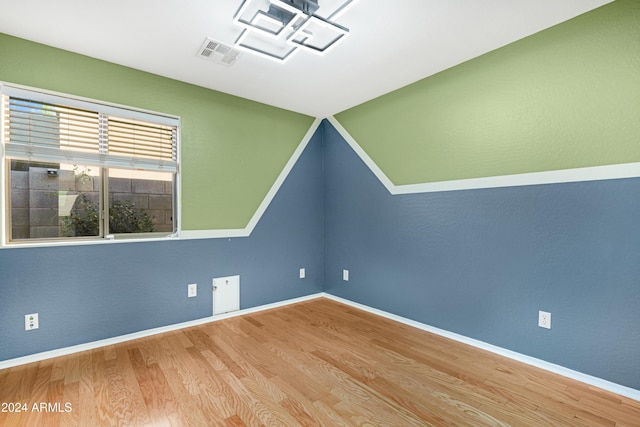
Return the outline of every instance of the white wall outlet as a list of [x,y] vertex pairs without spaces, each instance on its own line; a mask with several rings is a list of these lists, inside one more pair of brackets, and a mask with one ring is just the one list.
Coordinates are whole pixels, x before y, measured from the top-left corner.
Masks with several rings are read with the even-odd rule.
[[300,279],[304,279],[306,276],[306,272],[305,268],[300,268],[299,271],[299,277]]
[[188,296],[189,298],[196,297],[197,295],[197,284],[188,284]]
[[542,311],[539,311],[539,315],[538,326],[542,328],[551,329],[551,313]]
[[344,269],[343,272],[343,281],[349,281],[349,270]]
[[29,314],[25,315],[25,330],[32,330],[37,329],[39,328],[39,324],[38,313],[31,313],[33,314]]

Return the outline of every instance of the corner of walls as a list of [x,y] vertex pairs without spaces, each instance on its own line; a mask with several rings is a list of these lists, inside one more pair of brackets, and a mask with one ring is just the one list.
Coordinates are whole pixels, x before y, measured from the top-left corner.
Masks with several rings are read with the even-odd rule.
[[322,288],[324,293],[326,280],[326,274],[325,261],[327,256],[326,251],[326,240],[327,238],[325,226],[326,220],[326,200],[325,177],[326,172],[325,167],[325,130],[327,126],[327,118],[321,120],[319,130],[322,140],[320,156],[321,174],[321,178],[320,182],[322,195],[321,202],[321,209],[322,219],[321,223],[322,249]]

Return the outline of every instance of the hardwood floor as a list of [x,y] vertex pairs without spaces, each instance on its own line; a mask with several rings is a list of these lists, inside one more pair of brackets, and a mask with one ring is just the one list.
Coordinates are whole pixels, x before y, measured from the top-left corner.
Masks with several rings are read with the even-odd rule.
[[[382,426],[468,425],[473,426],[640,426],[640,403],[614,394],[325,299],[315,300],[53,359],[0,371],[0,401],[7,412],[0,412],[0,426]],[[15,403],[27,411],[18,413]]]

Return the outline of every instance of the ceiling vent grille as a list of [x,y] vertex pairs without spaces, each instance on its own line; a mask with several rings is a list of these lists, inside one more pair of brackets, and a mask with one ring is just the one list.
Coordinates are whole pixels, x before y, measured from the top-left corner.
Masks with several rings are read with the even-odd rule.
[[239,51],[232,48],[232,47],[207,37],[196,55],[200,57],[223,65],[230,66],[234,64],[240,55]]

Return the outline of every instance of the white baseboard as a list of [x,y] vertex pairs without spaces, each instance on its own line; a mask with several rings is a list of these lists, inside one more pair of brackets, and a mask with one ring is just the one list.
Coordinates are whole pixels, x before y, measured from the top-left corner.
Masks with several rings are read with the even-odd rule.
[[390,319],[404,324],[478,348],[533,366],[579,381],[586,384],[606,390],[640,402],[640,390],[638,390],[589,375],[532,357],[477,340],[425,324],[377,309],[326,293],[322,293],[323,297]]
[[219,315],[207,317],[186,322],[145,330],[120,336],[53,350],[30,355],[2,361],[0,361],[0,370],[12,367],[40,361],[66,355],[116,344],[163,333],[200,325],[216,321],[280,307],[317,298],[322,297],[324,293],[318,293],[278,302],[240,310]]
[[533,366],[627,397],[640,402],[640,390],[628,387],[576,371],[532,357],[422,323],[323,292],[237,311],[147,330],[116,337],[30,355],[0,362],[0,370],[12,367],[102,347],[159,334],[253,313],[323,297],[392,320],[469,345]]

